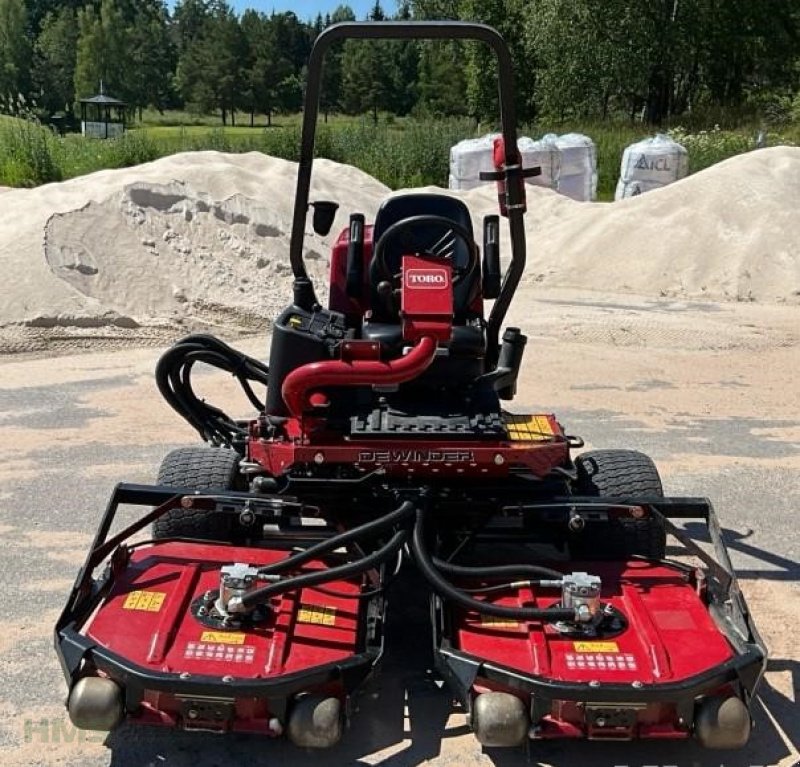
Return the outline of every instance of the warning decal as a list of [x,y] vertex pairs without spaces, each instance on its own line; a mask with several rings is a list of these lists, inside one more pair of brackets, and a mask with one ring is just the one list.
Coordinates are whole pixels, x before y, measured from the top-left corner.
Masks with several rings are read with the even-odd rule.
[[594,652],[615,653],[619,653],[619,648],[616,642],[604,641],[586,641],[582,642],[574,642],[573,644],[575,652]]
[[554,434],[553,429],[547,416],[542,415],[514,414],[506,413],[503,418],[510,440],[527,442],[550,441]]
[[[600,652],[593,653],[579,652],[565,654],[566,666],[568,670],[577,671],[637,671],[637,662],[633,654],[614,651],[606,653]],[[605,643],[574,643],[577,644],[603,644]]]
[[[255,658],[255,646],[233,646],[229,644],[198,642],[189,642],[186,646],[184,653],[184,659],[221,661],[232,663],[252,663]],[[211,634],[216,632],[205,632]]]
[[243,645],[245,641],[245,634],[240,632],[225,632],[205,631],[201,633],[200,642],[205,643],[214,643],[238,645]]
[[166,596],[166,592],[142,591],[137,590],[129,593],[123,603],[122,608],[128,610],[135,610],[153,612],[158,612],[162,606]]
[[298,612],[297,622],[318,625],[331,626],[335,626],[336,608],[327,606],[302,604]]

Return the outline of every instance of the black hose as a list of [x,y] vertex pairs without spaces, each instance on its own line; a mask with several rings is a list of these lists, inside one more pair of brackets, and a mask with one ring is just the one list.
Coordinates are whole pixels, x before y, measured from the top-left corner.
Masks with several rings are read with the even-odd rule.
[[549,587],[554,588],[556,587],[552,581],[522,580],[524,581],[509,582],[487,586],[470,588],[461,588],[462,591],[469,594],[483,594],[497,592],[512,589],[517,589],[523,586],[531,586],[543,588]]
[[416,523],[414,527],[411,547],[414,558],[423,575],[437,594],[444,599],[454,602],[465,608],[482,614],[517,620],[540,620],[550,622],[560,620],[575,620],[575,611],[571,609],[557,608],[552,609],[507,607],[474,599],[443,578],[434,565],[426,549],[424,541],[425,510],[418,508]]
[[256,396],[252,383],[267,386],[269,374],[267,365],[234,349],[220,340],[208,334],[192,334],[180,340],[162,355],[157,364],[155,374],[157,386],[167,403],[193,427],[205,441],[217,445],[233,446],[244,441],[247,432],[223,411],[207,403],[197,396],[191,385],[191,378],[194,365],[199,362],[230,372],[238,381],[250,403],[258,410],[263,409],[263,399]]
[[261,575],[278,573],[297,567],[321,555],[362,537],[379,531],[391,525],[395,524],[412,515],[415,508],[411,501],[405,501],[395,510],[384,516],[361,525],[322,541],[310,547],[283,560],[258,568]]
[[241,600],[242,604],[245,608],[251,608],[271,597],[287,592],[335,580],[341,580],[358,575],[380,564],[395,554],[403,545],[407,538],[407,533],[404,529],[395,533],[385,545],[359,560],[335,567],[306,573],[288,578],[251,591],[244,595]]
[[452,576],[481,579],[510,578],[517,576],[527,576],[543,577],[562,580],[565,574],[547,567],[524,563],[508,565],[488,566],[468,566],[454,564],[432,556],[432,564],[439,570]]

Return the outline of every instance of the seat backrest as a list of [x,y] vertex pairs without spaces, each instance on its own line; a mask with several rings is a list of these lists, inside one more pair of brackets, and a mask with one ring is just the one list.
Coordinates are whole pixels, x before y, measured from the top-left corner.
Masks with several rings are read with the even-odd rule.
[[[408,193],[389,198],[381,206],[376,215],[373,232],[373,247],[388,228],[403,219],[421,215],[434,215],[450,219],[462,226],[474,237],[469,209],[461,200],[447,195],[432,193]],[[454,313],[456,322],[463,321],[478,295],[480,284],[480,269],[477,264],[475,269],[454,286]],[[374,319],[381,322],[398,321],[397,315],[391,316],[385,300],[377,291],[377,286],[383,278],[373,261],[369,272],[371,304]],[[386,264],[393,274],[400,272],[402,256],[409,254],[409,246],[404,244],[402,234],[388,242],[385,253]],[[444,233],[441,226],[432,225],[428,228],[423,224],[414,230],[414,242],[421,246],[434,246]],[[469,256],[466,244],[459,238],[455,238],[455,245],[453,249],[453,261],[456,266],[468,264]]]

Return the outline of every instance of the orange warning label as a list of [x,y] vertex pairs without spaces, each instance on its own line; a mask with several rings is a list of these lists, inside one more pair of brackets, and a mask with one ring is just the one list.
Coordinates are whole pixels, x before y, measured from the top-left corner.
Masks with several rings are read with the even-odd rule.
[[129,593],[123,603],[122,608],[128,610],[135,610],[153,612],[158,612],[162,606],[166,596],[166,592],[145,591],[137,590]]
[[300,606],[297,617],[297,622],[310,624],[330,626],[335,625],[336,613],[336,608],[327,606],[317,605],[309,605],[305,604]]
[[201,633],[200,642],[205,643],[212,643],[227,644],[242,645],[245,641],[245,634],[240,632],[227,632],[205,631]]

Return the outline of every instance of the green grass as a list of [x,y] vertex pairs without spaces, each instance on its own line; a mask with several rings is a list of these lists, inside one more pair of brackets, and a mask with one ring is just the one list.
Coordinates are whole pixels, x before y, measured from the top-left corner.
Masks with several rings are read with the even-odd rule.
[[[178,152],[210,149],[227,152],[257,151],[291,160],[299,158],[300,115],[276,116],[273,128],[263,128],[264,118],[260,115],[261,128],[244,125],[222,127],[214,116],[201,118],[184,113],[145,113],[143,122],[119,139],[104,140],[88,139],[75,135],[60,137],[32,122],[0,117],[0,185],[33,186],[89,173],[100,169],[128,167]],[[370,117],[335,117],[317,127],[316,155],[358,167],[393,188],[447,184],[449,149],[457,141],[475,135],[476,127],[471,121],[454,119],[423,121],[382,115],[376,125]],[[581,132],[591,137],[597,146],[599,183],[598,198],[612,200],[624,147],[654,133],[645,127],[625,122],[607,122],[559,124],[543,123],[524,127],[520,132],[536,139],[547,132]],[[754,125],[735,129],[686,130],[674,127],[672,135],[689,149],[691,172],[753,148],[758,130]],[[768,135],[768,145],[787,143],[800,144],[800,124],[790,124]],[[183,122],[190,119],[205,120],[204,124]]]

